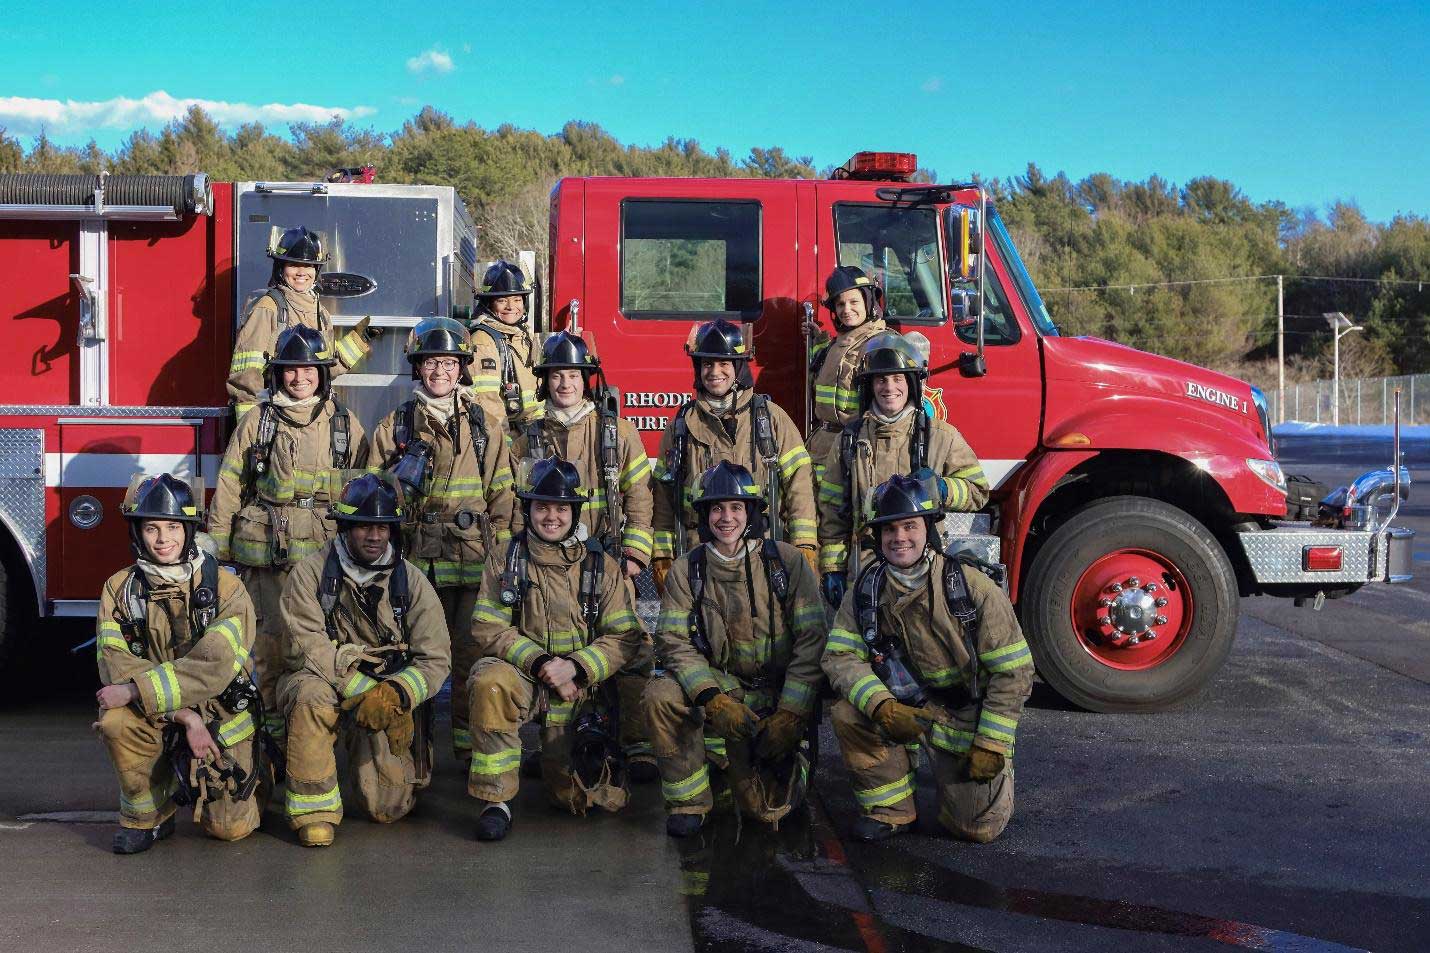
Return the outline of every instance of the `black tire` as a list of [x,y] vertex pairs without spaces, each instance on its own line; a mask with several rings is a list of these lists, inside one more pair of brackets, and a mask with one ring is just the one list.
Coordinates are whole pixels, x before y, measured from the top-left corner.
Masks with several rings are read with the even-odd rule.
[[5,559],[0,558],[0,672],[6,672],[15,654],[15,649],[18,639],[20,626],[16,624],[19,620],[12,618],[9,580],[10,574]]
[[[1082,708],[1098,712],[1144,712],[1166,709],[1200,692],[1224,663],[1234,640],[1239,611],[1238,589],[1234,570],[1218,542],[1198,520],[1170,504],[1142,497],[1118,496],[1091,503],[1075,513],[1053,533],[1035,557],[1022,588],[1021,619],[1040,676],[1065,699]],[[1133,671],[1116,669],[1096,659],[1080,642],[1069,613],[1074,587],[1084,571],[1099,557],[1124,547],[1136,547],[1159,553],[1182,573],[1193,596],[1193,624],[1177,652],[1153,668]]]

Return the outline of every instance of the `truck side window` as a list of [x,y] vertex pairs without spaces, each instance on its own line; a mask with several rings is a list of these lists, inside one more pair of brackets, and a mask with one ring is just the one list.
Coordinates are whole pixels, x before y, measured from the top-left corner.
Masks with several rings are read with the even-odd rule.
[[937,214],[933,208],[893,208],[886,204],[872,205],[836,203],[834,212],[839,264],[859,267],[884,288],[886,317],[904,324],[941,324],[945,316],[942,278],[944,271],[938,234]]
[[627,199],[622,204],[621,269],[621,309],[628,318],[705,320],[720,316],[732,320],[755,320],[761,316],[760,204],[753,201],[699,201]]
[[[996,277],[990,272],[985,283],[984,311],[985,317],[984,340],[986,346],[1006,346],[1017,342],[1022,334],[1013,315],[1006,296]],[[977,344],[977,328],[975,320],[955,321],[955,332],[959,340],[968,344]]]

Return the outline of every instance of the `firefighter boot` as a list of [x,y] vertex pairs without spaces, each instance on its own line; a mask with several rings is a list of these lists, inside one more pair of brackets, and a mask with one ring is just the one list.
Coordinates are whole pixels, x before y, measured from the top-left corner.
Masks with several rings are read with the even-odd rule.
[[313,822],[300,827],[297,832],[300,844],[306,847],[324,847],[329,846],[333,843],[335,835],[335,825],[325,822]]
[[667,815],[666,834],[672,838],[683,839],[698,833],[703,825],[705,814],[680,813]]
[[122,827],[115,833],[112,843],[112,851],[117,854],[133,854],[146,851],[158,841],[169,837],[174,831],[174,820],[171,816],[154,828],[142,829]]
[[512,826],[512,818],[510,809],[505,802],[497,802],[486,805],[482,810],[477,827],[477,840],[482,841],[499,841],[504,839],[510,831]]
[[851,836],[856,840],[867,843],[880,841],[888,839],[907,830],[910,825],[904,824],[898,825],[886,823],[870,815],[860,815],[851,826]]

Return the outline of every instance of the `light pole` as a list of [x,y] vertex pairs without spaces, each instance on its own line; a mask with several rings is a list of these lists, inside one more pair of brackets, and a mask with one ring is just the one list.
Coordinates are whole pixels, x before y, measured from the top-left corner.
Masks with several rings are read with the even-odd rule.
[[1339,341],[1341,337],[1352,332],[1365,330],[1363,326],[1356,325],[1341,312],[1323,313],[1323,316],[1333,331],[1334,338],[1333,345],[1333,426],[1339,426]]

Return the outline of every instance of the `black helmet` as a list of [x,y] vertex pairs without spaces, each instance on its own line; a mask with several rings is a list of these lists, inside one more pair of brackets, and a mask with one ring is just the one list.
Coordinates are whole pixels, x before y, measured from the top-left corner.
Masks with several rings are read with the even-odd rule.
[[503,260],[498,260],[488,267],[483,277],[481,288],[474,295],[480,299],[486,299],[516,295],[527,297],[533,294],[533,289],[518,266]]
[[883,300],[883,289],[871,280],[860,268],[853,266],[840,266],[835,268],[826,281],[825,286],[826,295],[823,304],[833,315],[835,311],[835,301],[843,292],[853,289],[859,289],[864,298],[867,320],[873,320],[880,317]]
[[537,379],[536,393],[539,400],[546,400],[548,396],[547,374],[552,370],[571,369],[584,371],[585,396],[591,397],[590,376],[599,369],[599,359],[591,353],[587,343],[580,337],[565,331],[561,331],[547,337],[543,344],[541,358],[533,369]]
[[279,334],[272,354],[268,356],[264,372],[264,385],[271,393],[276,392],[279,386],[279,375],[275,369],[288,366],[315,366],[319,373],[319,395],[326,397],[329,391],[330,369],[336,362],[336,357],[318,330],[300,324],[288,327]]
[[[400,495],[390,482],[375,474],[365,473],[347,482],[339,498],[329,510],[328,518],[336,521],[341,531],[355,524],[400,524],[403,519]],[[392,541],[397,544],[397,533]]]
[[938,493],[923,481],[911,476],[897,474],[875,487],[870,513],[865,523],[874,535],[874,549],[881,554],[878,525],[916,517],[925,519],[928,530],[928,545],[937,545],[937,523],[942,514]]
[[457,320],[445,317],[434,317],[419,322],[409,335],[406,348],[406,355],[412,369],[412,379],[420,380],[419,365],[428,357],[452,357],[460,361],[460,382],[466,386],[472,383],[469,368],[473,358],[469,331]]
[[710,507],[717,502],[737,500],[745,502],[748,521],[745,537],[750,538],[764,535],[767,504],[755,479],[745,467],[726,460],[705,470],[699,478],[692,504],[699,516],[698,532],[702,541],[709,542],[713,537],[708,524]]
[[321,270],[322,265],[328,260],[328,255],[323,252],[321,237],[316,233],[302,226],[285,230],[268,248],[267,255],[275,261],[314,266]]
[[122,516],[128,521],[131,541],[136,558],[148,558],[142,535],[142,523],[147,520],[177,521],[184,524],[185,543],[181,556],[182,561],[192,559],[196,554],[195,534],[203,518],[201,492],[197,495],[189,484],[165,472],[159,476],[144,478],[133,487],[121,509]]
[[922,383],[928,376],[926,359],[915,344],[903,335],[892,331],[884,331],[874,335],[865,343],[854,378],[859,394],[861,414],[873,406],[873,378],[889,374],[904,374],[909,381],[909,406],[922,407]]
[[749,369],[749,363],[753,357],[753,349],[747,346],[740,327],[722,318],[699,325],[694,331],[687,346],[687,351],[691,358],[695,376],[695,387],[697,391],[703,390],[700,379],[700,361],[705,360],[726,360],[737,362],[737,387],[751,388],[754,384]]
[[571,504],[572,509],[572,520],[571,527],[564,539],[574,533],[579,525],[581,508],[587,500],[581,486],[580,474],[571,463],[556,457],[548,457],[537,462],[532,469],[529,484],[518,490],[516,495],[522,502],[522,508],[528,527],[531,523],[531,502],[539,501]]

